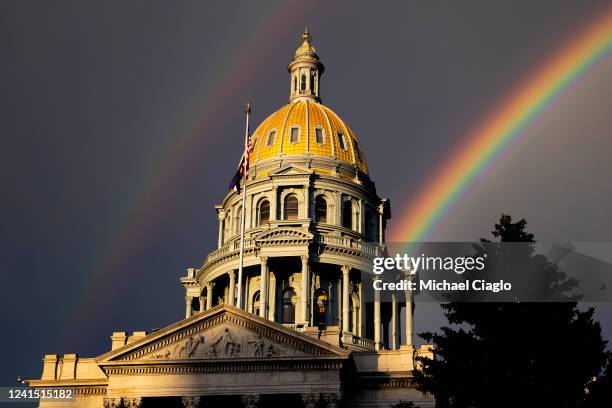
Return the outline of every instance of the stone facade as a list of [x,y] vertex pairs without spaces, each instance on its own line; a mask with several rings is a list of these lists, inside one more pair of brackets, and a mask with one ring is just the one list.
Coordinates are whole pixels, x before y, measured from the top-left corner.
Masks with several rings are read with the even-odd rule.
[[[411,382],[415,353],[431,354],[430,346],[413,347],[412,301],[409,295],[382,304],[377,297],[368,302],[363,295],[364,286],[372,283],[367,273],[373,257],[385,253],[384,232],[390,213],[389,201],[378,196],[356,136],[341,119],[321,103],[319,82],[324,69],[306,31],[289,67],[291,81],[290,104],[269,116],[253,133],[245,200],[232,190],[216,208],[218,221],[217,246],[198,268],[189,268],[181,281],[185,289],[185,319],[156,332],[112,333],[110,352],[95,358],[80,358],[75,354],[45,356],[41,380],[29,380],[32,387],[74,386],[78,397],[64,406],[126,407],[181,406],[187,407],[224,406],[256,407],[273,406],[331,407],[344,406],[390,407],[400,401],[411,401],[422,407],[435,405],[432,398],[415,390]],[[240,233],[243,220],[245,226],[243,268],[240,268]]]

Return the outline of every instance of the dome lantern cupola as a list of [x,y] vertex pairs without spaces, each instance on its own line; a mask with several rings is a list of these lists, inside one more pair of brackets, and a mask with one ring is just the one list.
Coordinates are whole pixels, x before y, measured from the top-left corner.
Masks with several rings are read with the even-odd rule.
[[310,42],[312,37],[307,27],[301,36],[302,44],[297,49],[292,60],[288,66],[288,70],[291,74],[290,95],[289,101],[291,102],[308,99],[320,102],[320,76],[324,71],[324,67]]

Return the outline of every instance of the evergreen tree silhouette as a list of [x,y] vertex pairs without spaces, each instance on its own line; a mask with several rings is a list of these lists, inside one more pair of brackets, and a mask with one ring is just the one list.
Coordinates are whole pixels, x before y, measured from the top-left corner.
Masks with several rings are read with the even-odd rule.
[[[438,407],[448,408],[471,407],[520,407],[524,406],[563,407],[587,406],[590,386],[606,364],[606,342],[602,339],[600,324],[593,319],[593,309],[580,310],[574,300],[553,303],[517,302],[450,302],[441,305],[448,323],[437,333],[424,333],[419,336],[435,345],[435,359],[416,357],[418,368],[415,372],[415,383],[420,391],[433,393]],[[555,264],[527,249],[525,255],[528,262],[547,279],[537,282],[535,290],[562,293],[574,286],[575,282],[568,280]],[[502,215],[492,232],[495,242],[534,242],[534,236],[525,230],[527,222],[523,219],[514,223],[509,215]],[[501,250],[496,261],[504,261],[504,254]],[[598,388],[591,395],[606,393]]]

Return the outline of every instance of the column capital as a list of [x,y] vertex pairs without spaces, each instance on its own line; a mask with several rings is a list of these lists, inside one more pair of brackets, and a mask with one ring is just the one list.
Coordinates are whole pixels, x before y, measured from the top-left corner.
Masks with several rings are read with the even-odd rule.
[[139,408],[142,404],[142,397],[124,397],[123,400],[123,404],[125,408]]
[[300,256],[302,264],[304,264],[308,262],[309,260],[309,255],[302,255]]
[[244,407],[245,408],[258,408],[260,401],[260,396],[257,394],[254,394],[250,395],[245,395],[241,396],[241,401]]
[[232,269],[228,271],[228,275],[230,279],[235,279],[236,274],[234,270]]
[[321,398],[323,402],[325,407],[330,408],[337,408],[339,404],[339,402],[341,398],[341,394],[339,393],[325,393],[327,394],[322,394]]
[[341,268],[342,273],[346,275],[347,274],[350,272],[351,268],[350,266],[346,265],[342,265]]
[[301,394],[301,397],[304,408],[316,408],[317,404],[317,395],[315,394]]
[[182,403],[183,407],[188,408],[196,408],[200,403],[201,398],[198,396],[183,396],[182,399]]
[[260,259],[261,263],[263,263],[267,264],[269,257],[269,256],[262,255],[261,257],[260,255]]
[[215,282],[210,281],[206,283],[206,287],[208,288],[212,288],[211,289],[215,286]]
[[117,408],[121,405],[122,401],[122,398],[118,397],[105,397],[103,400],[103,407],[106,408]]

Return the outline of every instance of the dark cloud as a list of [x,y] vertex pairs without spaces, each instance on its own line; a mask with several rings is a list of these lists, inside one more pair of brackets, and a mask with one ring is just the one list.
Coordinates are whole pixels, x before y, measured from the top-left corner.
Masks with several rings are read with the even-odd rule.
[[[523,80],[554,50],[560,48],[602,10],[605,2],[463,2],[455,4],[407,2],[290,2],[179,2],[4,2],[0,6],[0,129],[3,139],[0,159],[2,187],[1,304],[5,354],[0,384],[11,385],[16,375],[39,376],[44,353],[96,355],[108,349],[112,330],[138,330],[162,326],[182,317],[184,293],[178,281],[186,267],[199,265],[216,241],[216,220],[213,205],[221,200],[239,157],[243,125],[242,100],[252,98],[256,123],[288,100],[287,65],[304,25],[312,28],[315,46],[327,68],[322,81],[322,100],[349,123],[361,139],[379,194],[390,197],[395,215],[417,188],[492,105]],[[502,210],[529,219],[533,233],[550,241],[610,240],[610,222],[606,212],[612,202],[606,153],[610,150],[608,106],[612,103],[609,59],[605,66],[573,89],[530,128],[531,133],[502,157],[435,233],[437,239],[473,239],[485,234]],[[168,170],[160,153],[174,148],[191,129],[197,129],[196,153],[176,167],[173,182],[162,186],[171,196],[141,194]],[[137,214],[152,214],[142,220],[143,233],[98,280],[91,279],[92,270],[111,256],[107,249],[127,231],[119,221],[129,208]],[[417,330],[436,327],[440,315],[434,308],[417,316]],[[214,120],[201,123],[209,109],[216,109]],[[228,84],[222,93],[214,88],[221,80]],[[610,321],[609,307],[600,318]],[[101,289],[83,291],[94,283]]]

